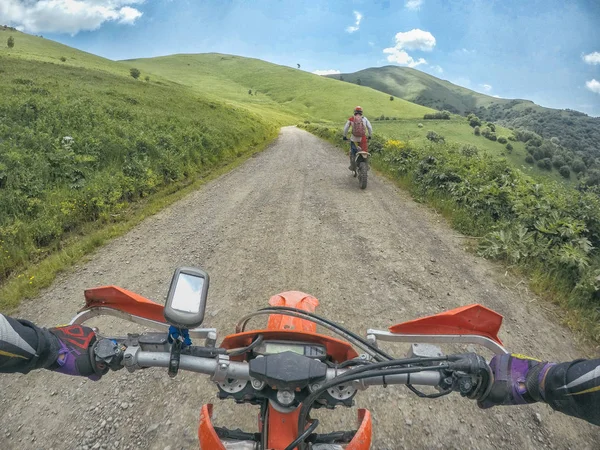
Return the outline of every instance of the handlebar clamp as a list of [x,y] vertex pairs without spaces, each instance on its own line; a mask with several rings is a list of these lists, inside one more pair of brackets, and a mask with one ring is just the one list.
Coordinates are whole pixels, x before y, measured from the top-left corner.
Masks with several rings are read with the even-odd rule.
[[210,380],[217,382],[222,382],[226,380],[229,367],[230,363],[229,355],[221,355],[223,354],[217,356],[216,361],[217,359],[216,370]]

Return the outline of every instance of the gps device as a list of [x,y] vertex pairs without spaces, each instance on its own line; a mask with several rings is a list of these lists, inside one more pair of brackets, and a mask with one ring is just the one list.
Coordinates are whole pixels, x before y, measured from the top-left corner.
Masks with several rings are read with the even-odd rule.
[[207,295],[209,284],[209,278],[208,274],[200,269],[187,267],[182,267],[175,270],[170,286],[164,309],[164,316],[168,323],[179,328],[194,328],[200,326],[203,322],[206,304]]

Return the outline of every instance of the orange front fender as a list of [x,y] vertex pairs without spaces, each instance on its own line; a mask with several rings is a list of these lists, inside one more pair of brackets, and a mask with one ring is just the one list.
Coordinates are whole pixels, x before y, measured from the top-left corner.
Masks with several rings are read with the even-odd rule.
[[200,421],[198,431],[200,449],[221,450],[226,450],[225,446],[223,445],[214,428],[211,420],[213,407],[212,403],[207,405],[203,405],[200,414]]
[[370,410],[362,409],[358,409],[358,419],[359,427],[353,439],[345,448],[345,450],[369,450],[371,445],[372,437],[372,423]]

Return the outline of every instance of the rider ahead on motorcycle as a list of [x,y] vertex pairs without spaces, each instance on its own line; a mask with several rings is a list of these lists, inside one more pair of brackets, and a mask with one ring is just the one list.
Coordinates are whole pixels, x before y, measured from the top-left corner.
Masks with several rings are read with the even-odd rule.
[[[578,360],[558,364],[545,362],[520,355],[503,354],[494,356],[490,364],[494,378],[490,394],[478,404],[482,409],[500,405],[519,405],[541,401],[547,403],[554,409],[569,415],[583,419],[593,424],[600,425],[600,359],[590,360]],[[85,376],[96,381],[110,369],[106,365],[97,363],[93,355],[93,351],[96,341],[96,335],[91,328],[79,325],[73,325],[48,329],[40,328],[25,320],[19,320],[0,314],[0,373],[27,373],[32,370],[41,368],[76,376]]]
[[343,132],[343,139],[347,141],[347,133],[350,127],[352,127],[352,133],[350,137],[351,144],[350,155],[350,170],[355,171],[356,169],[355,164],[357,148],[356,143],[360,143],[360,147],[365,151],[367,151],[367,136],[366,131],[368,128],[368,139],[370,139],[373,133],[371,124],[367,118],[363,116],[363,112],[362,107],[356,106],[353,116],[349,118],[345,125]]

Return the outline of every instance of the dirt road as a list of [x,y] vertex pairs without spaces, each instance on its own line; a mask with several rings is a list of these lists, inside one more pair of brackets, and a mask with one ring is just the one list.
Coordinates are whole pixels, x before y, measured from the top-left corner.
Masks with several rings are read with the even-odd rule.
[[[347,169],[347,160],[339,150],[303,131],[291,127],[282,129],[281,135],[271,147],[236,170],[212,182],[107,245],[35,299],[23,304],[18,315],[47,326],[68,322],[81,304],[83,289],[98,285],[115,284],[162,302],[174,267],[184,265],[201,266],[212,275],[205,326],[217,327],[221,338],[233,330],[236,319],[266,304],[270,295],[287,290],[302,290],[321,300],[318,312],[364,335],[366,327],[383,328],[399,322],[477,301],[496,310],[506,317],[501,335],[508,349],[553,360],[574,359],[582,354],[570,333],[555,323],[534,297],[517,293],[514,280],[508,279],[491,264],[464,251],[464,243],[436,214],[412,201],[407,195],[371,172],[367,191],[361,191]],[[196,433],[200,405],[215,401],[215,423],[252,429],[255,424],[255,408],[215,400],[216,387],[203,377],[188,373],[171,380],[164,370],[153,369],[131,375],[125,371],[109,374],[97,383],[43,371],[24,375],[0,375],[0,449],[142,449],[173,450],[198,448]],[[600,429],[555,412],[545,405],[480,411],[475,404],[456,395],[437,400],[418,399],[403,387],[371,388],[357,396],[357,403],[374,413],[374,449],[427,448],[522,448],[600,448]],[[319,413],[326,423],[321,430],[354,428],[354,410]],[[135,327],[103,318],[94,322],[104,334],[118,335]]]

